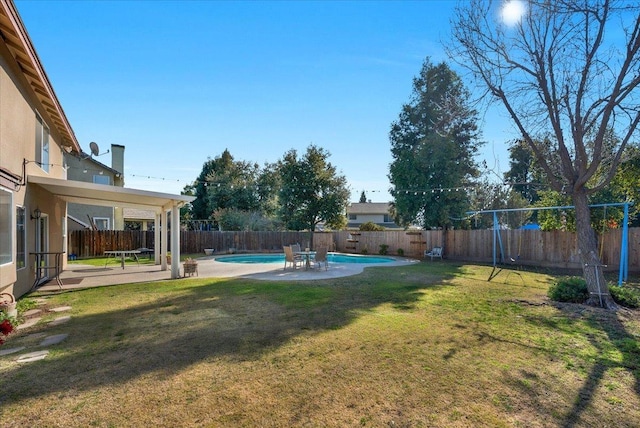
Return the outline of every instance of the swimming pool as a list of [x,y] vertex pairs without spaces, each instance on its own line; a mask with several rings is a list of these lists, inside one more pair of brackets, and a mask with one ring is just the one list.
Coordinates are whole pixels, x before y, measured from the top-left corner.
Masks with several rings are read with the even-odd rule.
[[[215,260],[219,262],[252,264],[261,263],[284,263],[284,254],[281,253],[277,254],[256,254],[238,255],[218,256]],[[350,254],[334,253],[328,253],[327,259],[331,263],[348,263],[365,264],[386,263],[396,261],[393,258],[381,256],[370,256]]]

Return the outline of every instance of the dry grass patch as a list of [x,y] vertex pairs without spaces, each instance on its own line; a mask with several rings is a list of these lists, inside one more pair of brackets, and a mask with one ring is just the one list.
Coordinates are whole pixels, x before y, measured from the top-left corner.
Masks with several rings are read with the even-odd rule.
[[519,426],[536,427],[573,426],[636,426],[640,416],[640,353],[637,342],[640,332],[637,312],[610,313],[574,305],[553,305],[544,297],[551,277],[528,272],[501,276],[488,283],[489,267],[443,263],[426,263],[400,268],[370,268],[358,276],[325,281],[280,283],[239,280],[193,279],[117,286],[51,296],[51,303],[72,305],[73,317],[69,323],[52,328],[40,326],[9,339],[8,346],[18,346],[31,332],[70,333],[68,340],[52,348],[47,360],[20,366],[7,356],[0,358],[0,420],[9,426],[319,426],[404,426],[421,427]]

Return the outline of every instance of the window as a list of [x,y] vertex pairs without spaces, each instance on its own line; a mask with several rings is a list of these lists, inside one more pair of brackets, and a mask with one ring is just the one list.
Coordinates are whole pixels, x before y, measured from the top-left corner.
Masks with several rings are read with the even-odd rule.
[[357,220],[357,215],[355,214],[349,214],[348,217],[349,220]]
[[12,193],[4,189],[0,188],[0,265],[11,263],[13,260],[12,254],[13,248],[13,225],[12,227],[13,220],[12,215],[13,211],[12,204]]
[[94,216],[93,221],[95,225],[98,230],[110,230],[110,220],[109,218],[95,217]]
[[49,172],[50,163],[49,156],[49,129],[40,116],[36,114],[36,160],[44,171]]
[[26,228],[25,207],[16,206],[16,245],[17,249],[16,260],[16,269],[21,269],[26,267]]
[[93,175],[93,183],[98,184],[110,185],[110,177],[107,175]]
[[384,216],[384,220],[383,221],[388,223],[392,221],[389,214],[385,214]]

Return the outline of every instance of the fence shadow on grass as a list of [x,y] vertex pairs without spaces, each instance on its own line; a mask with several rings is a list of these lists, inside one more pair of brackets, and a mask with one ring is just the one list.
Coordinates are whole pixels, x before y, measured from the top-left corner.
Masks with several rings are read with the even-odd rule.
[[[153,374],[162,377],[177,373],[191,365],[220,357],[241,361],[257,359],[265,352],[271,352],[298,335],[310,335],[343,327],[353,322],[362,313],[382,304],[390,304],[401,310],[413,308],[425,289],[435,288],[456,274],[458,267],[440,267],[437,272],[417,266],[386,270],[383,276],[375,267],[358,276],[311,282],[270,282],[241,279],[195,279],[116,286],[82,291],[82,299],[105,299],[105,308],[96,313],[74,315],[66,324],[53,327],[36,325],[31,332],[51,334],[69,333],[69,337],[63,342],[50,348],[55,354],[40,362],[6,367],[1,373],[0,405],[9,400],[14,403],[68,391],[85,391],[116,385]],[[141,302],[130,306],[125,301],[136,298]]]

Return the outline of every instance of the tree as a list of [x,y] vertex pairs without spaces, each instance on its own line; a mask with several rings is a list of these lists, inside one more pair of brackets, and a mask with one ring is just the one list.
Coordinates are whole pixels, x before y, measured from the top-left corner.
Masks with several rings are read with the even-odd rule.
[[277,215],[279,207],[278,195],[281,184],[281,180],[277,163],[265,164],[258,176],[257,181],[257,194],[259,209],[262,215],[268,218],[275,218]]
[[258,165],[243,161],[235,161],[229,151],[225,150],[221,156],[206,161],[194,187],[196,199],[192,204],[192,215],[194,219],[213,219],[213,213],[217,210],[231,208],[243,211],[258,211],[260,207],[257,186],[257,181],[260,171]]
[[335,229],[342,228],[346,223],[345,211],[348,203],[350,194],[345,177],[337,174],[336,168],[326,160],[330,155],[327,151],[314,145],[310,145],[303,157],[298,158],[296,150],[291,150],[285,154],[278,167],[281,179],[281,187],[279,192],[280,210],[280,218],[289,230],[308,230],[312,233],[320,222],[324,222],[328,226]]
[[513,190],[517,192],[532,205],[539,199],[538,192],[544,184],[544,175],[536,163],[536,158],[534,153],[528,144],[522,140],[518,140],[510,142],[509,153],[509,163],[510,169],[504,175],[505,182],[512,186]]
[[390,133],[391,151],[393,160],[390,166],[389,178],[394,188],[390,191],[394,198],[393,210],[396,223],[406,226],[413,223],[421,223],[424,228],[448,226],[451,222],[450,217],[460,216],[468,209],[469,203],[466,190],[472,179],[480,174],[473,157],[479,146],[476,111],[467,105],[469,94],[458,75],[444,63],[433,65],[427,57],[418,76],[414,78],[413,91],[410,102],[402,107],[398,120],[392,124]]
[[360,196],[359,203],[367,203],[367,200],[366,195],[364,191],[363,190]]
[[[640,6],[631,2],[618,2],[614,0],[566,0],[560,1],[528,0],[526,12],[515,25],[509,26],[499,21],[495,3],[482,0],[470,0],[459,5],[453,24],[454,41],[450,51],[451,57],[469,70],[474,80],[489,97],[503,106],[522,137],[533,151],[553,190],[569,196],[575,208],[577,238],[585,280],[592,296],[587,303],[597,305],[602,297],[604,307],[617,307],[608,293],[598,256],[596,237],[590,221],[589,196],[606,186],[615,174],[626,146],[635,135],[640,117],[637,88],[640,83]],[[605,138],[610,129],[621,136],[615,148],[605,148]],[[539,141],[549,141],[551,145],[549,154]],[[599,170],[597,181],[591,181]],[[603,288],[601,297],[598,284]]]
[[617,172],[610,185],[619,201],[635,201],[635,204],[629,208],[629,226],[636,227],[640,227],[640,184],[640,149],[639,145],[627,147],[627,152]]
[[263,231],[278,230],[278,226],[273,219],[268,218],[256,211],[245,211],[232,208],[223,208],[217,210],[213,213],[213,217],[218,225],[220,230],[231,231],[238,231],[242,230],[253,231]]

